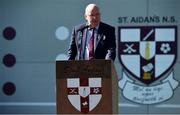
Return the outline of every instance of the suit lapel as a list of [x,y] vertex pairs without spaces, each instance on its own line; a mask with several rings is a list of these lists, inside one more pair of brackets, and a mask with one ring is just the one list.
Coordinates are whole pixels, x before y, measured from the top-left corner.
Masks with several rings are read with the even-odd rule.
[[86,47],[85,49],[86,45],[86,41],[87,33],[87,28],[83,31],[82,44],[82,49],[81,58],[84,59],[85,51]]
[[99,42],[103,37],[104,36],[102,32],[102,28],[103,30],[102,25],[101,23],[100,23],[97,34],[96,40],[95,49],[96,49]]

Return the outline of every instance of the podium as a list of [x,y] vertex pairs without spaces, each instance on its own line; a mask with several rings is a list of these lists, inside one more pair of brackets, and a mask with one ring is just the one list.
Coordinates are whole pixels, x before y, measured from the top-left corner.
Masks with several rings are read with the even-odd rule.
[[56,61],[56,97],[57,113],[60,114],[117,114],[118,112],[118,90],[117,83],[118,83],[116,71],[113,62],[110,60],[73,60],[71,61]]

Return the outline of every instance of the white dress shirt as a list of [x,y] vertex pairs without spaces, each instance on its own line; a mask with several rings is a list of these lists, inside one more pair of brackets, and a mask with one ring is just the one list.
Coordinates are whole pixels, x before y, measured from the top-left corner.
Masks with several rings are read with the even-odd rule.
[[[85,57],[84,57],[85,60],[89,60],[89,42],[90,42],[90,37],[91,37],[93,31],[93,29],[90,29],[89,27],[87,31],[87,35],[86,35],[86,45],[85,45],[85,52],[84,52],[85,53]],[[98,27],[94,29],[94,46],[95,46],[96,43],[96,39],[97,39],[97,32],[98,32]],[[94,47],[94,48],[96,48]],[[95,49],[94,50],[95,50]]]

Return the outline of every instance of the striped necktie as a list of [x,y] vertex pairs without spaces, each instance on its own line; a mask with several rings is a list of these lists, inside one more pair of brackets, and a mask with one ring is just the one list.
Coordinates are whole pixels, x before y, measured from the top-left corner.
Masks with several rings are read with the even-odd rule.
[[89,47],[89,60],[94,59],[94,30],[93,28],[92,33],[90,38]]

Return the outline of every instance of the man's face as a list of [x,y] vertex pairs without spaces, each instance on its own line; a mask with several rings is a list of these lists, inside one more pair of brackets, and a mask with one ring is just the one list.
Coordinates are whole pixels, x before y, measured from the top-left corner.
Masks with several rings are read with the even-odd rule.
[[94,28],[98,26],[100,21],[100,13],[98,8],[96,7],[92,7],[94,8],[89,8],[87,11],[86,9],[85,18],[90,26],[90,27]]

